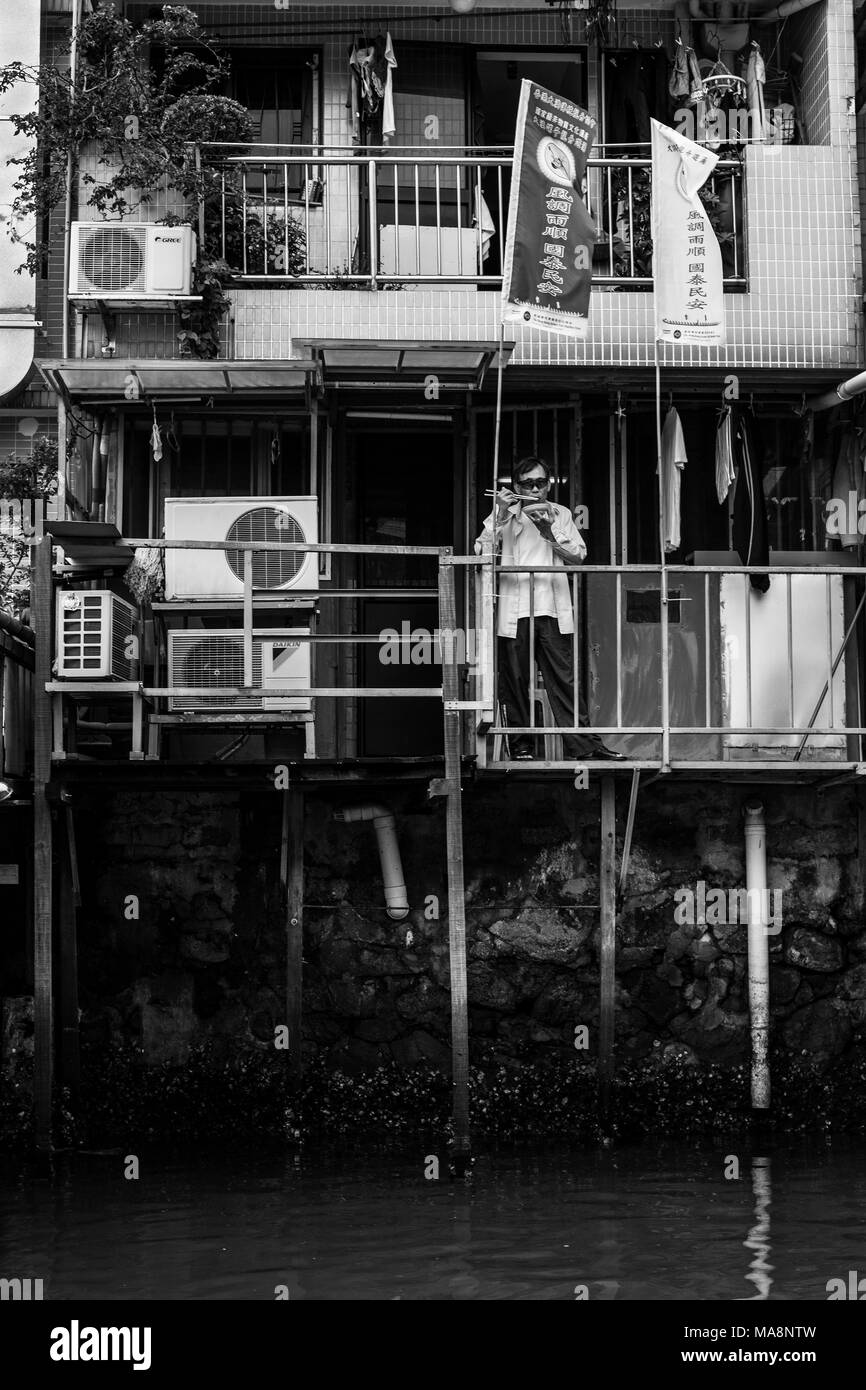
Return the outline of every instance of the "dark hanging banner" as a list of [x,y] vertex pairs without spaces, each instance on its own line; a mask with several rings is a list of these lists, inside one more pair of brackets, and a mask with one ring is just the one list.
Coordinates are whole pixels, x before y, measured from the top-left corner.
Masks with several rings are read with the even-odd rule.
[[582,197],[588,151],[597,125],[587,111],[525,78],[522,82],[517,121],[503,280],[503,323],[526,323],[562,334],[585,338],[588,325],[588,310],[596,230]]

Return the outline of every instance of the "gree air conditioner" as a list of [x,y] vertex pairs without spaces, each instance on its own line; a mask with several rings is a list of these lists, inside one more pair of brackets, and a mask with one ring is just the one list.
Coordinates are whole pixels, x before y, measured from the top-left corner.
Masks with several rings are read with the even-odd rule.
[[[285,498],[272,497],[165,499],[165,539],[171,540],[296,543],[318,543],[318,510],[316,496]],[[239,549],[177,549],[166,549],[166,596],[168,600],[238,598],[244,595],[244,552]],[[318,552],[268,550],[253,552],[252,581],[253,590],[272,592],[318,589]]]
[[[169,695],[169,709],[173,711],[194,710],[237,710],[310,712],[312,698],[268,692],[310,689],[310,642],[301,639],[309,636],[309,628],[263,630],[254,634],[252,641],[252,687],[237,695]],[[235,689],[244,687],[244,638],[242,630],[169,631],[168,656],[169,686],[180,689],[200,688]]]
[[73,296],[99,299],[146,300],[150,297],[182,297],[191,295],[192,267],[196,252],[196,237],[191,227],[139,223],[101,222],[93,223],[73,222],[71,226],[70,271],[69,293]]
[[56,674],[58,678],[81,680],[113,679],[126,681],[136,679],[138,671],[136,626],[137,616],[135,608],[123,599],[106,590],[59,590],[57,594],[56,619]]

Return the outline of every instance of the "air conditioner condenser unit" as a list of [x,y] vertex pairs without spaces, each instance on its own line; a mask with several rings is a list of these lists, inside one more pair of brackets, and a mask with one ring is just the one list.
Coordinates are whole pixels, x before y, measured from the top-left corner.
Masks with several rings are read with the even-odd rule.
[[[261,497],[165,499],[165,536],[167,540],[318,543],[318,506],[316,496],[285,498]],[[166,598],[170,600],[240,598],[244,590],[244,551],[229,549],[166,549]],[[318,589],[318,552],[270,550],[253,552],[252,580],[253,590],[269,592]]]
[[58,678],[80,680],[112,679],[125,681],[137,679],[138,671],[136,631],[137,611],[128,602],[107,590],[59,590],[57,594],[56,619],[56,674]]
[[[235,696],[206,695],[197,696],[171,695],[168,702],[170,710],[240,710],[310,712],[312,702],[309,696],[269,695],[269,691],[310,688],[310,643],[301,639],[309,636],[309,628],[264,630],[253,634],[252,688]],[[168,633],[169,685],[182,689],[209,687],[219,689],[244,687],[244,638],[241,630],[199,630],[175,630]]]
[[90,223],[72,222],[71,230],[69,294],[97,299],[190,296],[192,283],[192,267],[196,253],[196,239],[192,227],[141,223],[103,222]]

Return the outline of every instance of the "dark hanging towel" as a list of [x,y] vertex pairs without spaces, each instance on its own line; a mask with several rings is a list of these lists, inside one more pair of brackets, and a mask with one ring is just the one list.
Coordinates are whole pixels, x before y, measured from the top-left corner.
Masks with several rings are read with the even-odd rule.
[[668,103],[667,85],[668,61],[665,52],[657,49],[630,49],[609,54],[606,71],[605,139],[614,144],[649,144],[651,135],[651,117],[663,122],[667,119]]
[[[752,413],[739,410],[736,416],[734,435],[734,453],[737,472],[733,508],[733,544],[744,566],[769,564],[768,530],[762,480],[763,472],[763,449],[756,419]],[[770,588],[770,576],[765,574],[752,574],[749,579],[753,587],[765,593]]]

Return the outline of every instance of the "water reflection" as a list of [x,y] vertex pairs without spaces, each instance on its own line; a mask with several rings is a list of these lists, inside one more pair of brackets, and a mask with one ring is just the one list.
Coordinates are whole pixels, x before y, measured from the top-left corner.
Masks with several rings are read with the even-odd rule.
[[745,1276],[746,1280],[754,1284],[758,1291],[745,1301],[761,1301],[769,1298],[773,1282],[770,1276],[774,1266],[769,1262],[770,1250],[770,1211],[772,1192],[770,1157],[757,1157],[752,1158],[751,1171],[755,1223],[750,1229],[744,1246],[753,1252],[749,1273]]
[[424,1180],[423,1155],[306,1150],[298,1163],[282,1154],[215,1154],[184,1160],[143,1153],[138,1182],[124,1182],[119,1158],[73,1158],[59,1168],[55,1183],[0,1179],[0,1238],[4,1276],[43,1278],[46,1298],[274,1300],[279,1289],[292,1300],[649,1300],[824,1299],[828,1278],[856,1267],[866,1231],[866,1171],[861,1145],[854,1141],[774,1146],[771,1166],[767,1153],[750,1159],[750,1181],[726,1181],[725,1154],[731,1143],[634,1145],[611,1151],[558,1148],[480,1152],[470,1181]]

